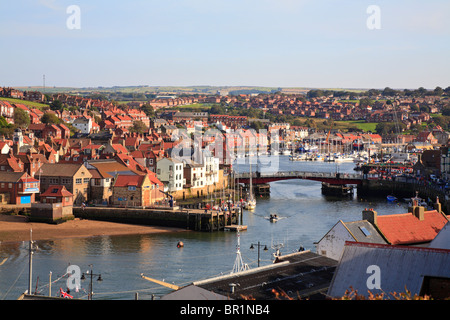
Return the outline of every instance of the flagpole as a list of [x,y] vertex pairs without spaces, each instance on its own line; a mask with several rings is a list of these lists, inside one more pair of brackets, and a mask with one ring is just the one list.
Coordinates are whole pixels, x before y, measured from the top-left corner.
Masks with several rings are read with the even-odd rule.
[[33,244],[32,237],[32,229],[30,229],[30,233],[29,250],[29,279],[28,290],[28,294],[32,295],[31,294],[32,280],[32,257],[33,253],[32,250],[32,242]]

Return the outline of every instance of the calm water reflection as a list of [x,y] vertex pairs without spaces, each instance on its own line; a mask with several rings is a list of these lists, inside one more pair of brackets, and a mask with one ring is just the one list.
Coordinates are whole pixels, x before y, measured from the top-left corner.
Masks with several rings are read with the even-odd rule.
[[[135,292],[139,292],[139,299],[158,298],[171,290],[142,279],[140,274],[179,285],[185,285],[193,281],[231,272],[236,255],[237,234],[230,232],[201,233],[197,232],[145,235],[110,236],[52,241],[37,241],[38,249],[33,256],[33,292],[37,286],[39,293],[48,294],[49,273],[52,272],[52,281],[59,279],[65,272],[69,264],[78,265],[84,273],[92,263],[94,274],[102,274],[103,282],[98,282],[94,276],[94,299],[134,299]],[[257,267],[257,250],[251,250],[249,245],[260,243],[268,246],[269,252],[261,251],[261,265],[271,263],[275,245],[283,244],[282,254],[297,251],[300,245],[315,252],[315,243],[340,219],[344,221],[360,220],[362,210],[367,207],[375,208],[380,215],[406,212],[406,204],[391,204],[382,199],[374,200],[353,198],[344,200],[326,198],[321,195],[321,184],[317,182],[298,180],[288,180],[271,183],[271,198],[258,200],[255,212],[244,212],[244,224],[248,226],[248,230],[240,233],[241,252],[245,263],[252,267]],[[0,267],[0,299],[8,300],[15,299],[28,288],[28,242],[10,244],[0,244],[0,263],[7,258]],[[353,172],[353,163],[341,164],[338,168],[335,164],[290,162],[287,157],[280,157],[279,170],[336,171]],[[90,278],[81,283],[80,292],[70,292],[76,297],[86,298]],[[66,277],[52,283],[52,295],[56,294],[60,287],[66,289]],[[276,213],[281,219],[275,223],[270,223],[266,218],[272,213]],[[185,245],[182,249],[176,247],[177,241],[183,241]],[[245,170],[248,164],[239,164],[237,170]]]

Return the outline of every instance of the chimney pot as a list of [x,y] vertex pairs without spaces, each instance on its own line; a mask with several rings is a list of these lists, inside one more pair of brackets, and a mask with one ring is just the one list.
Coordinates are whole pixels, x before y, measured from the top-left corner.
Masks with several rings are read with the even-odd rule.
[[368,210],[366,209],[362,212],[362,216],[363,220],[366,220],[373,224],[373,225],[377,225],[377,212],[372,209]]

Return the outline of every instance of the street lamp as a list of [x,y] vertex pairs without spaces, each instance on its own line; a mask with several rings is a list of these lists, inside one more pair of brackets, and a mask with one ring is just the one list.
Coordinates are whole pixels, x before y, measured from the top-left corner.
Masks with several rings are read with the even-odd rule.
[[[257,244],[258,248],[258,268],[260,265],[260,247],[263,246],[262,244],[260,244],[259,240]],[[264,245],[264,248],[263,250],[266,251],[268,251],[267,245]],[[250,247],[250,249],[254,249],[254,244],[252,243]]]
[[[90,274],[90,288],[88,296],[88,300],[92,300],[93,294],[93,275],[98,276],[97,281],[102,282],[100,281],[104,281],[103,280],[101,276],[101,274],[94,274],[92,268],[92,264],[90,264],[90,271],[86,271],[87,274]],[[85,280],[86,279],[85,274],[86,273],[83,273],[80,279],[83,280]]]

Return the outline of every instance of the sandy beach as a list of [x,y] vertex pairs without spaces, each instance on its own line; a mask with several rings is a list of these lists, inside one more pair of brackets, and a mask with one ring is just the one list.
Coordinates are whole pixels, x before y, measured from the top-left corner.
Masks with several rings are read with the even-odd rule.
[[28,222],[27,217],[18,215],[14,216],[0,214],[0,242],[9,242],[26,241],[30,240],[30,229],[32,229],[32,236],[33,240],[51,240],[78,237],[85,237],[109,235],[144,234],[172,232],[185,232],[185,229],[154,226],[135,225],[91,220],[79,219],[71,220],[57,225],[35,222]]

